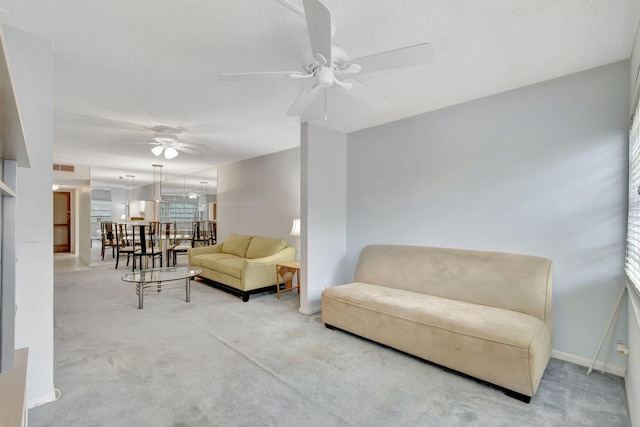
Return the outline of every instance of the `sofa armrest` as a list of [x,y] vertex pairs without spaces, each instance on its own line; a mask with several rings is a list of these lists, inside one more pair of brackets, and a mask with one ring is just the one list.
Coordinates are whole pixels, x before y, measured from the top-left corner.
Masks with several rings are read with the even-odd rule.
[[193,248],[188,248],[187,251],[188,256],[189,264],[191,264],[191,257],[198,255],[216,253],[221,253],[222,249],[223,242],[221,242],[216,244],[208,246],[197,247]]
[[277,253],[266,257],[251,259],[246,259],[242,274],[242,278],[245,290],[258,288],[275,284],[276,276],[275,263],[290,262],[295,260],[295,247],[290,247],[285,248]]

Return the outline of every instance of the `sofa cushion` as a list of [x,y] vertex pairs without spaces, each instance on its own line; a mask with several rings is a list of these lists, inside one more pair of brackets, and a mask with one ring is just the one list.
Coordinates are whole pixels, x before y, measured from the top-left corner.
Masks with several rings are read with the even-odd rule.
[[193,256],[190,261],[190,265],[194,267],[201,267],[212,270],[216,262],[223,259],[231,259],[229,258],[237,259],[241,259],[232,254],[218,253],[212,253],[208,254],[205,254]]
[[247,249],[252,239],[252,236],[245,236],[230,234],[223,244],[222,249],[222,253],[232,254],[241,257],[245,257],[246,255]]
[[[498,343],[528,349],[533,339],[544,327],[544,322],[536,317],[519,312],[412,292],[405,290],[358,282],[327,288],[323,293],[323,315],[325,306],[333,301],[381,314],[399,318],[403,324],[422,325],[452,332],[460,335],[476,337],[489,343]],[[383,335],[397,333],[397,325],[391,324],[386,332],[380,331]],[[334,326],[341,326],[339,319]],[[415,331],[417,326],[412,326],[410,330]],[[342,312],[348,317],[347,310]]]
[[532,315],[544,320],[548,314],[550,307],[552,261],[546,258],[508,253],[427,247],[394,245],[370,245],[363,249],[355,272],[354,281],[374,284],[462,301],[511,310]]
[[265,257],[276,254],[287,246],[287,242],[281,239],[266,238],[262,237],[254,236],[251,241],[246,251],[246,258],[252,259]]
[[231,258],[221,259],[214,263],[212,269],[218,272],[238,279],[242,279],[242,271],[246,261],[244,258],[235,257]]

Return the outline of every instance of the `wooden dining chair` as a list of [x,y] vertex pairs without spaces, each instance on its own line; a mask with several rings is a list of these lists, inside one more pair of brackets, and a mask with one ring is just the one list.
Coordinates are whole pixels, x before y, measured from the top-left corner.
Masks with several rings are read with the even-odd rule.
[[166,257],[166,261],[167,267],[171,265],[170,261],[172,256],[171,253],[172,249],[178,245],[177,234],[177,226],[176,222],[159,222],[159,233],[160,245],[164,253],[162,257]]
[[101,254],[102,260],[104,260],[106,249],[111,246],[112,253],[112,257],[115,258],[115,254],[117,243],[117,239],[115,233],[115,226],[116,224],[110,221],[102,221],[101,224],[101,242],[102,240]]
[[209,221],[194,221],[192,224],[192,247],[203,246],[207,246],[211,244],[211,236],[210,232]]
[[126,255],[127,257],[127,266],[129,266],[130,259],[134,253],[136,249],[133,238],[132,232],[130,232],[126,224],[116,224],[116,233],[118,244],[116,247],[117,254],[115,267],[117,270],[118,266],[120,257]]
[[188,249],[194,247],[193,236],[193,226],[191,230],[182,230],[179,235],[176,239],[176,245],[168,252],[167,259],[167,265],[170,266],[171,264],[176,267],[177,263],[177,256],[186,254]]
[[210,245],[213,245],[217,243],[217,222],[215,221],[208,221],[209,237],[210,241]]
[[159,259],[161,268],[163,265],[163,252],[160,245],[159,232],[160,226],[158,221],[152,221],[145,224],[132,224],[133,233],[132,234],[135,246],[135,250],[133,254],[133,270],[135,270],[138,258],[140,261],[140,269],[145,269],[143,261],[144,258],[151,258],[152,268],[155,268],[156,259]]

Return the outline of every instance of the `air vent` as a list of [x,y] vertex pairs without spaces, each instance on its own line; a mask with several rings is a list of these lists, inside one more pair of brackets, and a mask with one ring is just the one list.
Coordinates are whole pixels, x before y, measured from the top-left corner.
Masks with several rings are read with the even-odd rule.
[[75,169],[73,165],[67,165],[53,164],[53,170],[55,171],[74,172]]

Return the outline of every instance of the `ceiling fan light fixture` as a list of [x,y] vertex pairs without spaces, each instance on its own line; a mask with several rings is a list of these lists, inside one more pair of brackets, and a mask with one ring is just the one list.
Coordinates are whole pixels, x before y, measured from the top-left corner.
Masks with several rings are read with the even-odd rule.
[[[363,74],[428,64],[435,59],[435,49],[428,42],[382,52],[354,59],[350,59],[343,49],[332,44],[332,37],[335,27],[332,23],[331,12],[321,0],[302,0],[302,9],[289,2],[293,0],[278,0],[289,7],[305,16],[307,23],[307,31],[311,47],[303,57],[303,72],[291,71],[278,71],[220,74],[221,80],[278,79],[310,79],[313,83],[302,91],[287,112],[287,116],[303,116],[321,93],[320,89],[336,88],[341,90],[351,99],[376,111],[382,111],[391,107],[390,101],[357,80],[339,80],[338,76],[358,73]],[[325,117],[326,121],[326,91],[325,93]]]
[[170,146],[167,146],[164,150],[164,157],[167,159],[171,159],[175,158],[178,154],[178,151],[174,148]]
[[156,134],[153,139],[158,143],[163,144],[169,144],[176,143],[177,139],[176,135],[170,134]]
[[162,152],[164,148],[162,145],[159,145],[152,148],[151,151],[155,156],[159,156]]

